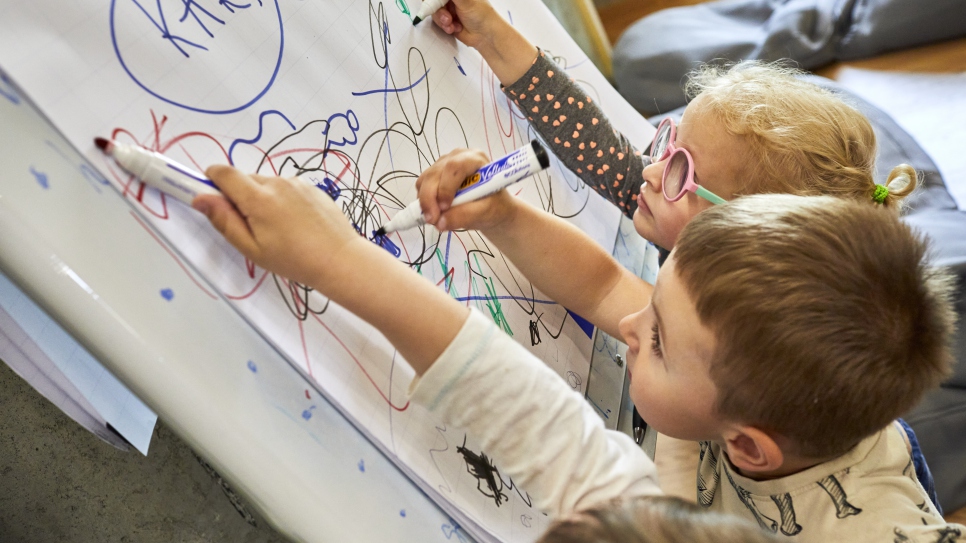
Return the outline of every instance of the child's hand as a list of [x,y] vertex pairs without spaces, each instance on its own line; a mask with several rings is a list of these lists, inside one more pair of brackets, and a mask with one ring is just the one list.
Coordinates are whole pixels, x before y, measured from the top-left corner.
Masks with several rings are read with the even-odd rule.
[[192,203],[193,208],[205,214],[217,230],[244,255],[259,266],[292,280],[319,288],[335,259],[350,244],[356,241],[367,243],[351,226],[334,201],[322,191],[303,180],[245,174],[232,167],[218,165],[207,168],[206,174],[225,195],[199,195]]
[[469,149],[456,149],[443,156],[421,174],[416,183],[420,205],[427,223],[433,225],[441,231],[463,229],[485,230],[507,220],[513,203],[513,198],[504,189],[479,200],[451,207],[455,194],[466,177],[474,173],[490,161],[483,152]]
[[433,14],[434,23],[446,33],[452,35],[466,45],[474,48],[479,52],[501,83],[510,85],[525,74],[537,56],[537,48],[531,43],[500,15],[487,0],[452,0]]
[[487,0],[451,0],[443,8],[436,11],[433,15],[433,22],[446,33],[452,35],[469,47],[477,48],[492,39],[492,31],[490,23],[496,19],[501,19]]

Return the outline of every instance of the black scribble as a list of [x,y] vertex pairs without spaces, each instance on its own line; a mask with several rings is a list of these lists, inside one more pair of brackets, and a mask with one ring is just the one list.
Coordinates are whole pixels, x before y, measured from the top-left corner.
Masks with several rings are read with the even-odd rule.
[[576,372],[568,370],[566,373],[566,376],[568,383],[573,390],[578,390],[582,383],[582,379]]
[[[465,447],[466,441],[466,436],[464,436],[464,441],[462,446],[457,447],[457,452],[462,455],[467,467],[467,472],[478,481],[477,488],[482,494],[493,499],[498,508],[508,497],[503,493],[504,484],[498,470],[485,453],[481,452],[478,454],[471,451]],[[487,489],[481,487],[485,482]]]
[[537,321],[531,320],[529,326],[531,341],[531,345],[535,346],[541,343],[541,340]]

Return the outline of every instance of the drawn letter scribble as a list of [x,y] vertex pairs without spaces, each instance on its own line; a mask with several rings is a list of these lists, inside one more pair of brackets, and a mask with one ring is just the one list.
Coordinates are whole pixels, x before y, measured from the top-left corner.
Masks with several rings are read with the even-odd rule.
[[[260,0],[256,3],[243,3],[224,0],[112,0],[110,8],[110,32],[116,56],[127,75],[146,92],[167,103],[193,111],[216,114],[233,113],[251,106],[271,88],[278,74],[284,47],[283,19],[277,0],[265,6]],[[246,70],[230,69],[242,65],[246,64]],[[164,46],[157,46],[160,39]]]

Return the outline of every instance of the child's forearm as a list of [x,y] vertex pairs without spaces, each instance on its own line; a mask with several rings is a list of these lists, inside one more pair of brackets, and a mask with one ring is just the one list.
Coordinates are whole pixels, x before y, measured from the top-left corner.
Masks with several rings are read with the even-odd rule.
[[594,100],[554,62],[541,53],[522,78],[512,84],[505,84],[504,93],[519,107],[534,129],[550,147],[559,160],[591,188],[616,205],[627,217],[632,217],[637,207],[636,198],[643,182],[643,170],[645,166],[640,153],[625,136],[616,130]]
[[617,326],[621,318],[639,310],[649,303],[652,287],[625,269],[591,238],[571,224],[515,198],[507,220],[482,231],[536,288],[554,300],[615,337],[621,337]]
[[538,49],[511,25],[497,13],[493,11],[491,16],[487,18],[486,28],[482,33],[484,37],[475,47],[499,80],[504,86],[515,82],[527,72],[537,55]]
[[360,237],[358,242],[349,244],[340,254],[330,259],[338,269],[325,270],[326,279],[321,278],[312,285],[332,300],[378,329],[393,345],[420,376],[426,371],[456,336],[469,313],[468,309],[378,247]]

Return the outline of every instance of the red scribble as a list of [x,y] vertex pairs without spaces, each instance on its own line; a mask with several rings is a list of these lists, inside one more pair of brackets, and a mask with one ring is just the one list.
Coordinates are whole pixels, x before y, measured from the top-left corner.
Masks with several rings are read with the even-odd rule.
[[[227,164],[231,162],[226,147],[213,135],[199,131],[188,131],[166,140],[161,137],[169,117],[164,115],[159,119],[157,114],[151,110],[152,132],[145,138],[139,138],[126,129],[116,128],[111,134],[112,139],[124,143],[134,144],[163,154],[174,146],[200,171],[206,169],[195,160],[189,149],[198,149],[198,145],[214,145]],[[144,199],[145,187],[131,176],[119,172],[115,163],[105,158],[107,169],[123,189],[122,194],[131,196],[145,212],[164,221],[170,218],[166,195],[160,192],[159,205],[153,205]],[[362,372],[379,395],[393,410],[401,412],[407,410],[410,405],[408,401],[403,405],[394,404],[359,359],[322,319],[319,315],[308,310],[299,296],[295,285],[285,281],[294,301],[296,312],[310,315],[342,348]],[[338,150],[292,148],[273,152],[270,156],[260,149],[274,175],[278,175],[276,160],[301,152],[325,153],[324,159],[332,156],[342,164],[342,169],[336,177],[341,181],[347,175],[351,177],[355,184],[365,190],[370,189],[359,177],[349,156]],[[171,256],[199,288],[212,298],[217,299],[216,295],[208,291],[191,273],[178,257],[133,211],[132,215]],[[262,288],[270,272],[264,271],[248,292],[238,295],[226,295],[227,299],[236,300],[248,299]],[[298,323],[303,356],[310,376],[314,378],[308,352],[306,331],[301,318]],[[256,266],[246,257],[245,270],[250,279],[256,279]],[[387,219],[390,213],[377,199],[374,203]],[[406,252],[407,261],[411,259],[407,248],[397,232],[398,243]],[[455,270],[451,268],[448,277],[455,277]],[[466,244],[459,240],[466,252]],[[307,389],[305,397],[310,398]]]
[[329,333],[340,345],[353,360],[382,398],[392,409],[401,412],[407,410],[410,404],[409,400],[401,407],[392,403],[390,399],[381,389],[366,369],[356,357],[342,341],[340,337],[336,334],[322,321],[318,315],[312,314],[315,320],[326,329]]
[[306,388],[305,393],[306,399],[311,399],[311,397],[308,390]]
[[[448,280],[452,280],[455,275],[455,267],[451,267],[446,272],[443,278],[436,283],[436,286],[439,286]],[[451,287],[446,289],[448,294]],[[449,284],[452,285],[452,283]]]
[[298,320],[298,324],[300,336],[300,339],[303,351],[303,355],[305,359],[306,366],[310,377],[314,378],[311,361],[308,355],[307,348],[307,344],[303,324],[305,323],[301,320]]
[[[259,288],[270,272],[266,270],[259,279],[254,286],[249,292],[239,295],[233,295],[225,294],[225,297],[232,300],[243,300],[248,298],[252,296]],[[246,264],[250,263],[246,258]],[[254,268],[254,264],[252,264],[252,269]]]
[[217,299],[216,295],[210,292],[197,280],[180,259],[148,226],[132,210],[131,215],[151,236],[176,262],[190,279],[206,294],[213,299]]

